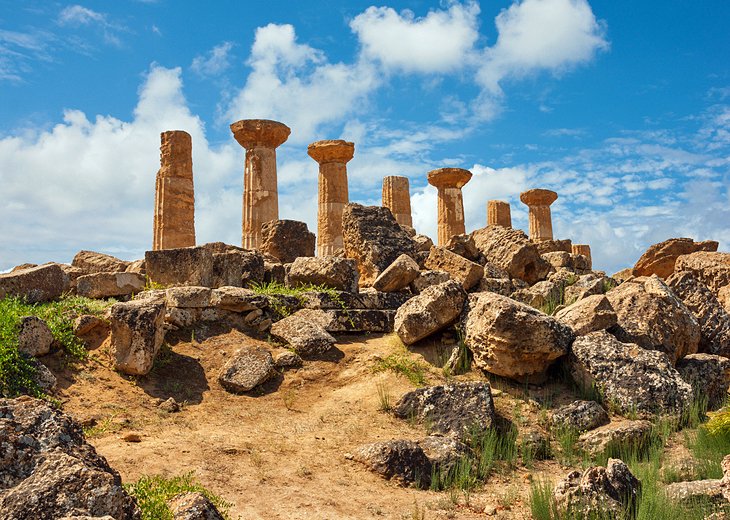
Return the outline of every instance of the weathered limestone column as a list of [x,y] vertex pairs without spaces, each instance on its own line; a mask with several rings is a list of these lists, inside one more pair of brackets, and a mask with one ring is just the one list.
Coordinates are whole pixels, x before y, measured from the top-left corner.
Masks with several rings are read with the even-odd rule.
[[536,242],[553,240],[553,235],[550,206],[558,197],[557,193],[549,190],[541,189],[532,189],[520,194],[520,200],[529,207],[529,237],[531,241]]
[[592,259],[590,245],[586,244],[572,244],[572,254],[577,255],[582,255],[588,258],[589,264],[589,269],[592,269]]
[[291,131],[289,127],[279,122],[267,120],[253,119],[235,122],[229,126],[236,140],[246,151],[244,174],[243,210],[242,229],[242,246],[247,249],[256,249],[260,244],[262,223],[278,219],[278,198],[276,156],[276,148],[286,141]]
[[155,205],[153,235],[153,250],[195,246],[194,203],[194,189],[192,165],[192,140],[190,135],[183,131],[166,131],[161,134],[160,159],[161,165],[156,177]]
[[412,221],[409,186],[409,178],[401,176],[388,176],[383,178],[382,191],[382,205],[389,209],[399,224],[412,227]]
[[470,171],[458,168],[440,168],[427,173],[428,183],[438,188],[438,246],[445,245],[453,235],[465,234],[465,224],[463,202],[462,187],[471,179],[472,175]]
[[510,206],[508,202],[497,200],[489,200],[487,207],[487,226],[497,225],[508,228],[512,228]]
[[342,214],[345,206],[349,201],[346,163],[354,157],[354,143],[341,140],[324,140],[312,143],[308,147],[308,155],[319,163],[317,256],[324,256],[333,255],[338,249],[343,248]]

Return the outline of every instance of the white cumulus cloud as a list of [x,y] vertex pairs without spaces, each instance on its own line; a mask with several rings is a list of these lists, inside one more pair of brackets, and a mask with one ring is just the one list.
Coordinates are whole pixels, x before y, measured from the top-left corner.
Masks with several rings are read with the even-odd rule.
[[233,42],[224,42],[212,48],[206,55],[199,55],[194,58],[191,64],[191,70],[201,76],[216,76],[227,70],[230,66],[230,52],[234,46]]

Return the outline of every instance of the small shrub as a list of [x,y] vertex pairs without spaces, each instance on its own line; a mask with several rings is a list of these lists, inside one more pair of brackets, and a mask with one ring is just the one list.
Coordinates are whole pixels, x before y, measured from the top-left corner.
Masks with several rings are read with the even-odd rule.
[[226,520],[230,520],[228,511],[232,505],[203,487],[194,480],[191,472],[181,476],[170,478],[166,478],[158,475],[141,477],[137,482],[125,485],[126,490],[136,499],[142,513],[141,520],[173,520],[172,513],[167,505],[167,501],[179,494],[189,492],[199,492],[205,495],[218,509]]
[[707,432],[712,435],[730,437],[730,407],[726,407],[719,411],[714,413],[713,413],[706,425]]
[[426,367],[420,362],[409,357],[407,353],[394,353],[389,355],[385,358],[376,362],[374,369],[375,372],[382,372],[388,370],[407,378],[414,386],[424,386],[427,382],[425,373]]
[[393,407],[392,401],[392,397],[388,388],[383,382],[378,382],[376,386],[377,390],[379,405],[379,410],[387,413],[392,411]]

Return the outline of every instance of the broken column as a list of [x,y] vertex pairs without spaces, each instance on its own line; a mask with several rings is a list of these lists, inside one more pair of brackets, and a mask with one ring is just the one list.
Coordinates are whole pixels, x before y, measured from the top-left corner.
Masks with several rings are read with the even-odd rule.
[[327,256],[332,255],[339,249],[343,248],[342,214],[345,206],[349,201],[346,163],[354,157],[354,143],[341,140],[324,140],[312,143],[308,147],[308,155],[319,163],[319,177],[317,251],[318,256]]
[[586,244],[572,244],[572,255],[581,255],[585,256],[588,260],[588,269],[592,269],[592,261],[590,245]]
[[194,190],[192,164],[192,138],[186,131],[178,131],[161,132],[160,161],[161,165],[156,177],[155,207],[153,231],[153,250],[166,249],[195,246],[194,203]]
[[278,219],[278,198],[276,156],[276,148],[286,141],[291,131],[289,127],[279,122],[258,119],[236,121],[230,127],[236,140],[246,151],[244,174],[244,182],[242,232],[242,246],[247,249],[256,249],[260,244],[262,223]]
[[559,196],[553,191],[542,189],[532,189],[520,194],[520,200],[529,207],[529,237],[531,241],[537,242],[553,240],[553,235],[550,206]]
[[382,190],[382,205],[390,210],[397,222],[401,225],[412,227],[412,220],[410,200],[409,181],[407,177],[399,176],[388,176],[383,179]]
[[508,228],[512,228],[510,206],[508,202],[497,200],[489,200],[487,207],[487,226],[497,225]]
[[473,177],[470,171],[458,168],[440,168],[427,173],[428,183],[438,188],[438,246],[445,245],[451,237],[465,233],[465,228],[462,187]]

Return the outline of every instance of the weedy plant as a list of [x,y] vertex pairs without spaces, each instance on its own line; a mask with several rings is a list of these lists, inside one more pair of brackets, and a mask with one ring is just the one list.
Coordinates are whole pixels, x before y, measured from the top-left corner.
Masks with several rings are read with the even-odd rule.
[[378,394],[379,410],[387,413],[393,411],[392,397],[390,393],[389,389],[384,382],[380,381],[376,384],[377,394]]

